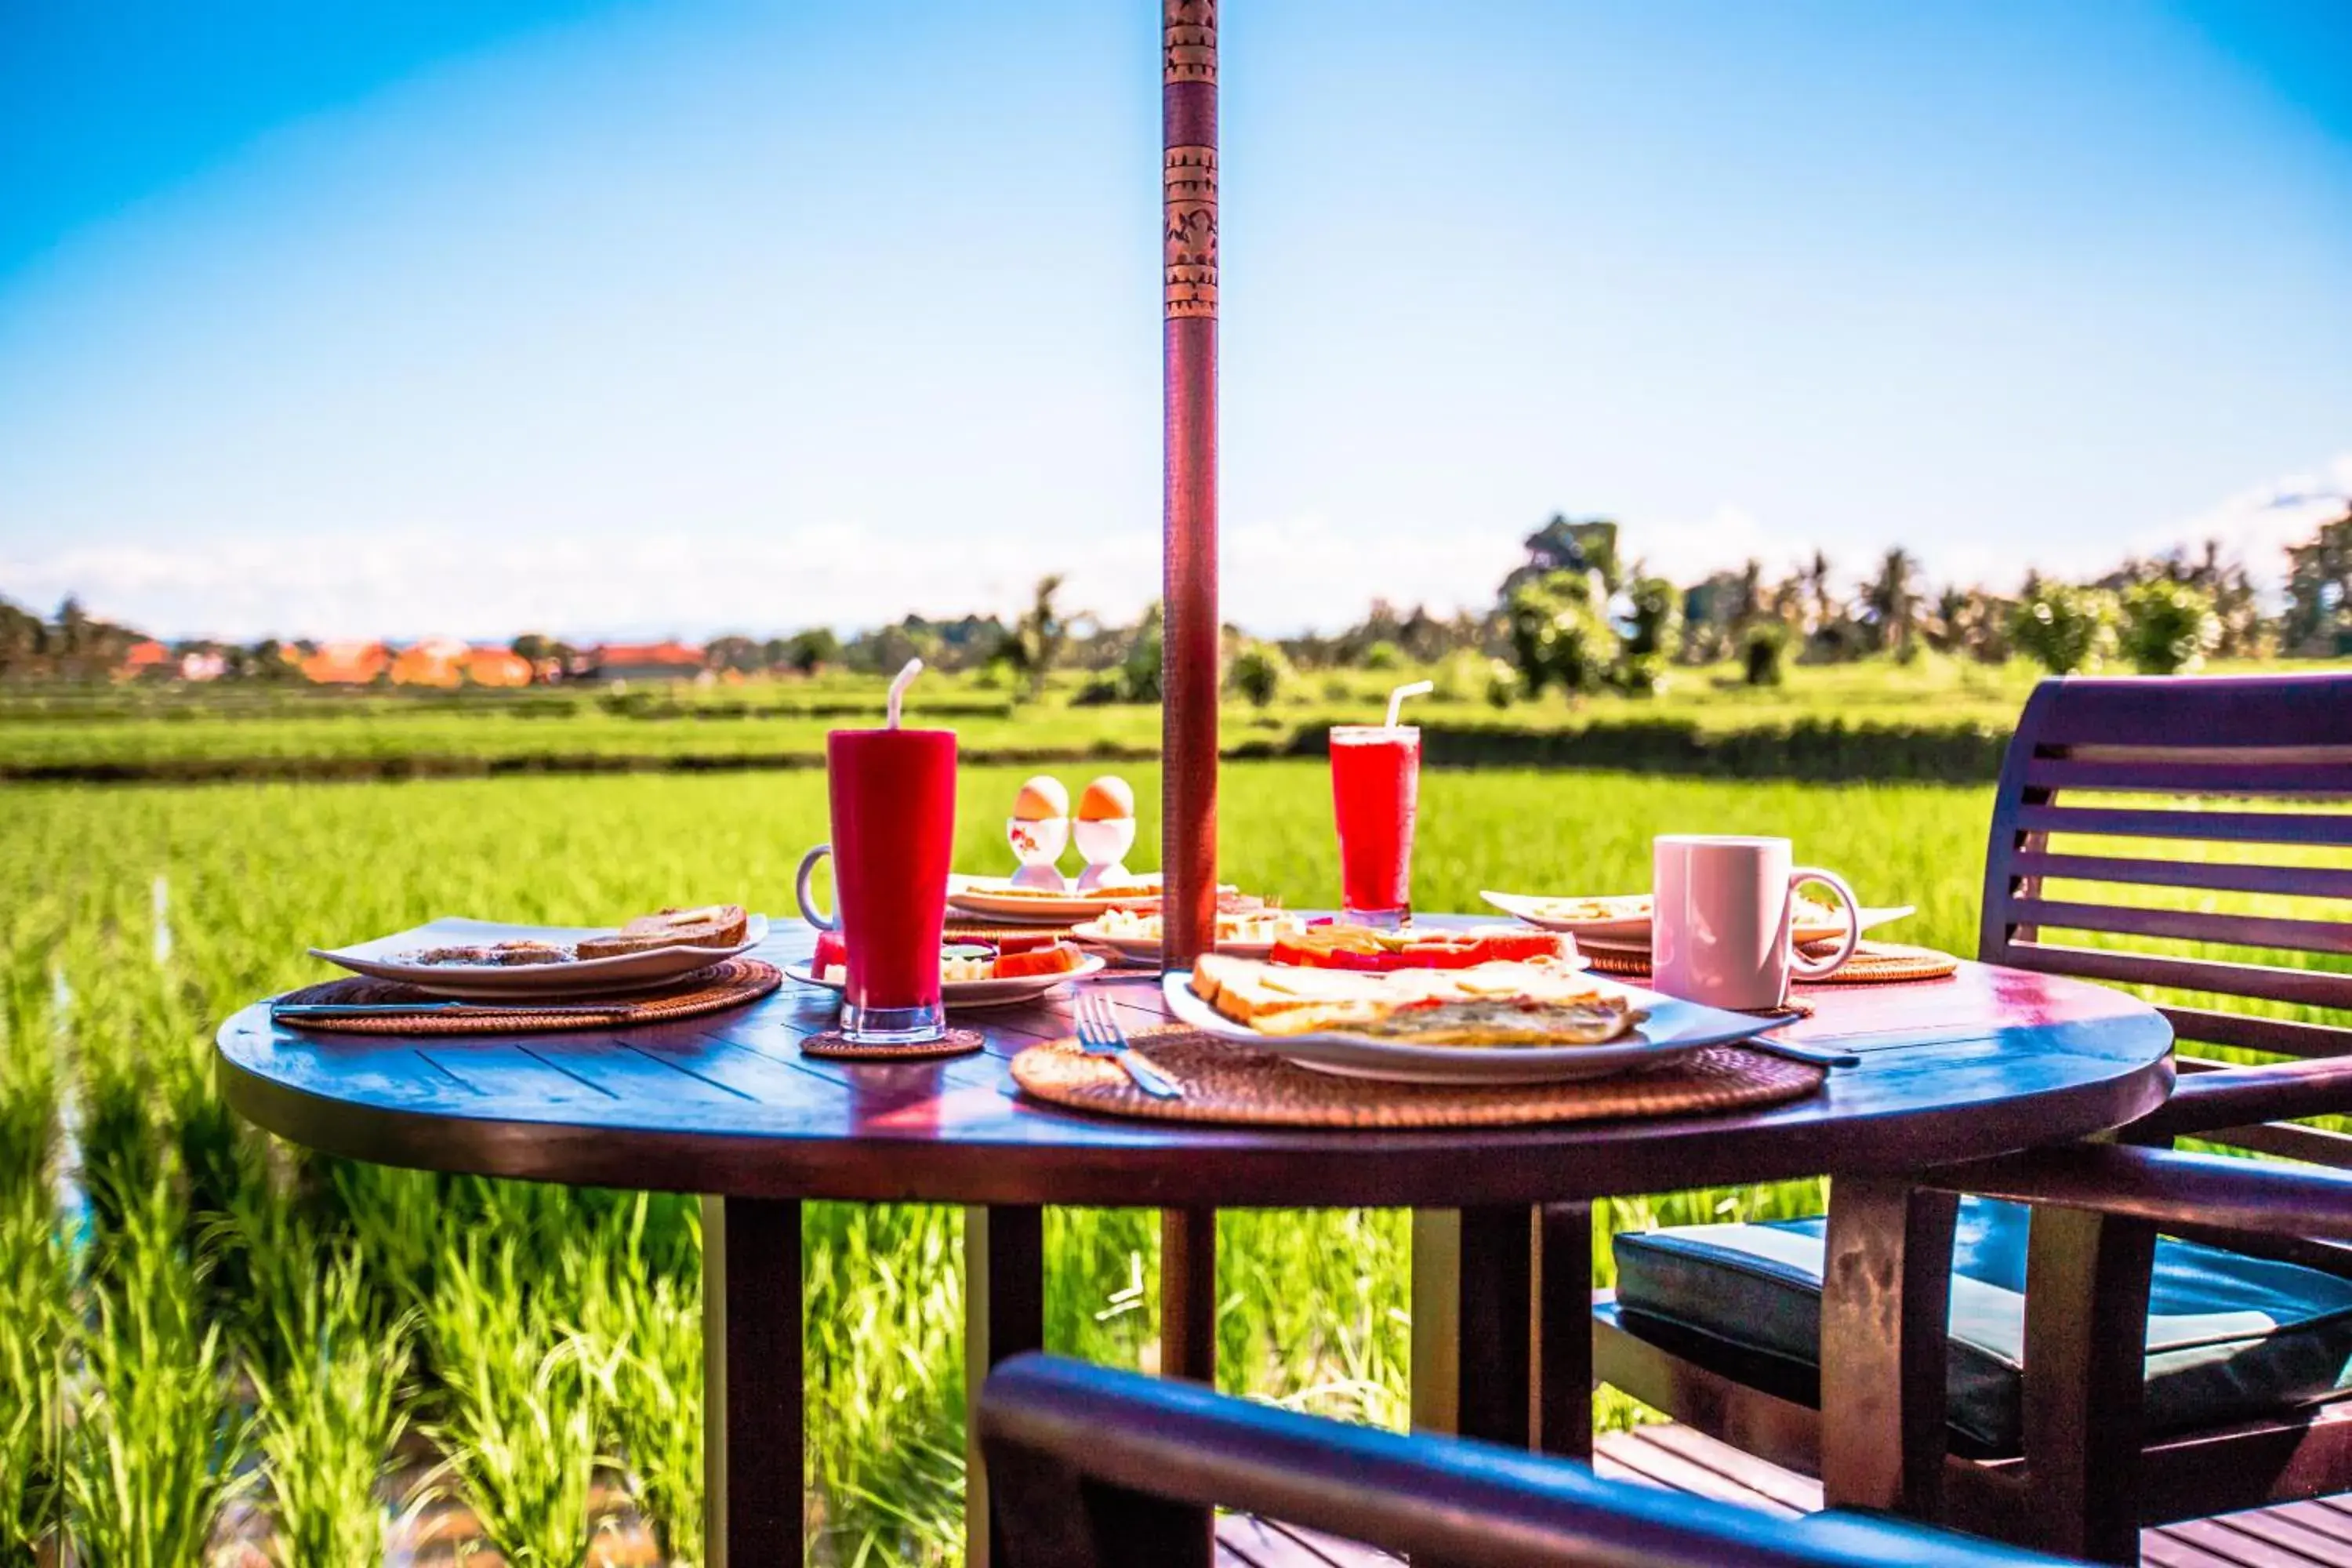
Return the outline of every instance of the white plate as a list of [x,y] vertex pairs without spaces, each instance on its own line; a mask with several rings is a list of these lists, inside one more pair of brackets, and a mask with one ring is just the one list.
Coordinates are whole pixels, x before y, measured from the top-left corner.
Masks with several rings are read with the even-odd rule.
[[1538,912],[1542,905],[1566,900],[1486,890],[1480,896],[1492,906],[1540,929],[1574,934],[1580,942],[1588,937],[1640,937],[1646,941],[1650,924],[1647,895],[1612,896],[1610,902],[1631,903],[1638,900],[1642,906],[1640,914],[1583,920],[1564,920]]
[[1009,878],[950,877],[947,899],[950,909],[1011,924],[1066,925],[1077,921],[1090,920],[1112,909],[1148,910],[1158,907],[1159,895],[1117,899],[1071,892],[1066,898],[1013,890]]
[[1266,1049],[1301,1067],[1342,1076],[1423,1083],[1499,1084],[1559,1081],[1606,1076],[1672,1061],[1706,1047],[1746,1039],[1771,1026],[1768,1020],[1696,1005],[1592,976],[1594,989],[1626,995],[1650,1016],[1617,1040],[1601,1045],[1541,1047],[1420,1047],[1339,1033],[1268,1037],[1230,1021],[1191,991],[1189,971],[1171,971],[1163,976],[1163,993],[1173,1016],[1190,1027]]
[[[1574,934],[1580,944],[1605,951],[1646,952],[1651,945],[1651,919],[1646,911],[1638,917],[1580,921],[1559,920],[1536,912],[1544,904],[1559,900],[1486,890],[1480,895],[1489,904],[1540,929]],[[1860,909],[1860,929],[1864,931],[1915,913],[1914,905]],[[1843,933],[1844,924],[1841,921],[1799,925],[1793,933],[1799,942],[1835,940]]]
[[[1049,974],[942,983],[942,1001],[950,1009],[970,1009],[1005,1005],[1039,999],[1064,984],[1087,978],[1108,967],[1100,955],[1083,954],[1078,968]],[[806,965],[793,965],[785,968],[786,976],[801,984],[840,993],[845,987],[822,977]]]
[[[1071,928],[1072,938],[1114,950],[1124,962],[1133,964],[1157,964],[1160,958],[1160,942],[1156,938],[1110,935],[1103,931],[1098,921],[1090,921]],[[1274,941],[1220,941],[1215,945],[1214,952],[1234,957],[1265,958],[1273,952]]]
[[[1065,898],[1014,890],[1009,878],[956,875],[950,878],[947,901],[950,908],[964,913],[1013,924],[1066,925],[1081,921],[1089,921],[1111,910],[1142,912],[1157,911],[1162,900],[1159,892],[1110,898],[1095,892],[1078,893],[1073,889]],[[1137,885],[1159,886],[1159,873],[1144,873],[1134,879]],[[1238,891],[1233,885],[1219,885],[1219,894]]]
[[724,949],[678,946],[567,963],[513,966],[422,964],[402,962],[408,955],[436,947],[479,946],[518,939],[565,943],[612,933],[614,927],[566,928],[442,918],[411,930],[337,949],[310,948],[310,953],[356,973],[414,985],[437,994],[473,1001],[546,1001],[646,990],[750,950],[765,940],[769,927],[765,915],[750,916],[744,942]]

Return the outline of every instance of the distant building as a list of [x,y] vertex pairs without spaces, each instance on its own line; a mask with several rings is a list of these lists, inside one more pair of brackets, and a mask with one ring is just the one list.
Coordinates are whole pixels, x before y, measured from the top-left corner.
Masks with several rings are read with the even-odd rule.
[[216,650],[194,650],[184,654],[178,661],[178,678],[186,682],[205,682],[219,679],[227,670],[227,661],[225,654]]
[[672,641],[648,645],[601,644],[588,650],[586,678],[602,681],[671,682],[695,679],[704,672],[705,658],[703,649]]
[[494,688],[517,688],[530,685],[535,672],[530,661],[507,648],[494,646],[480,646],[468,649],[464,664],[465,677],[474,685]]
[[383,643],[332,642],[323,644],[313,653],[301,659],[299,667],[305,679],[316,684],[369,685],[386,676],[393,665],[393,655]]
[[394,685],[453,689],[462,683],[464,668],[473,650],[467,644],[446,638],[427,638],[401,650],[390,662],[390,679]]
[[117,672],[121,679],[165,678],[174,673],[174,661],[170,648],[163,643],[152,640],[143,640],[131,645]]

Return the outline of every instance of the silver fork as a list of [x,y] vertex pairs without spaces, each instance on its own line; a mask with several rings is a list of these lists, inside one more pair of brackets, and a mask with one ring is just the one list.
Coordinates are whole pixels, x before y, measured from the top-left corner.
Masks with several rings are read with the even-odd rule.
[[1076,1008],[1078,1041],[1087,1055],[1115,1058],[1139,1089],[1155,1098],[1168,1100],[1183,1098],[1181,1086],[1133,1048],[1107,998],[1088,993],[1080,996]]

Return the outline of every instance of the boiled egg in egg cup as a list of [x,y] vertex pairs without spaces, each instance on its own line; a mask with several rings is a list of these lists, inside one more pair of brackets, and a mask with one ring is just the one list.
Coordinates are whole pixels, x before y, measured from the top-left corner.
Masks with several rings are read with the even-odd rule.
[[1071,838],[1068,790],[1056,778],[1038,774],[1022,784],[1007,824],[1007,837],[1019,864],[1011,880],[1013,886],[1055,891],[1064,891],[1067,885],[1056,864]]
[[1137,835],[1133,789],[1121,778],[1107,774],[1089,783],[1082,793],[1074,826],[1076,847],[1086,864],[1076,885],[1081,893],[1101,885],[1118,885],[1133,880],[1122,860],[1131,848]]

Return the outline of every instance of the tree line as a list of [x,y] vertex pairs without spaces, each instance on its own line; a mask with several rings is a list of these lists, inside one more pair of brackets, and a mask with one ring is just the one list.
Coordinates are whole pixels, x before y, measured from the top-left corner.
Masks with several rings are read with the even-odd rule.
[[[1879,655],[1907,662],[1928,651],[1994,664],[2022,656],[2059,674],[2123,664],[2151,674],[2191,671],[2207,658],[2352,656],[2352,507],[2287,552],[2284,603],[2266,608],[2247,565],[2218,540],[2125,563],[2090,582],[2069,582],[2029,572],[2015,593],[1928,581],[1918,558],[1901,547],[1885,550],[1852,591],[1822,552],[1774,574],[1759,560],[1680,585],[1626,555],[1624,532],[1610,520],[1556,515],[1524,540],[1525,558],[1503,579],[1488,609],[1441,616],[1377,599],[1363,620],[1337,631],[1262,641],[1227,628],[1227,674],[1241,695],[1265,703],[1296,671],[1430,665],[1472,654],[1489,662],[1488,697],[1502,703],[1543,690],[1654,692],[1672,667],[1736,661],[1751,684],[1776,684],[1790,660],[1834,664]],[[845,638],[823,626],[765,638],[721,636],[703,648],[705,668],[720,673],[814,675],[830,668],[883,674],[918,656],[943,670],[982,671],[992,682],[1041,692],[1055,670],[1076,672],[1079,703],[1159,700],[1161,611],[1156,602],[1130,625],[1065,606],[1060,575],[1039,580],[1024,612],[937,620],[915,616]],[[0,597],[0,679],[99,680],[118,672],[143,634],[92,616],[69,596],[47,620]],[[314,644],[266,639],[253,644],[187,641],[173,650],[216,656],[223,679],[293,679]],[[583,667],[582,650],[545,634],[523,633],[509,647],[536,666],[561,671]]]

